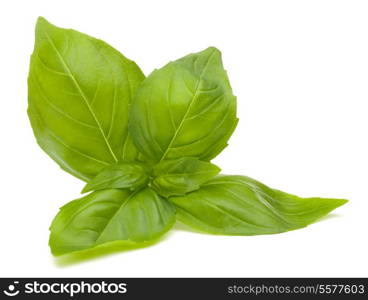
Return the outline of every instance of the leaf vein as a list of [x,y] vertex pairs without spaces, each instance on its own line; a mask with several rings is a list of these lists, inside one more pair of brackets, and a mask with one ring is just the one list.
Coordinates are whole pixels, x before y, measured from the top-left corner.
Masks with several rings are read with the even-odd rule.
[[80,94],[92,116],[94,119],[107,146],[108,150],[116,162],[118,161],[107,139],[102,127],[87,98],[80,85],[74,76],[65,60],[57,48],[52,39],[45,31],[45,34],[47,38],[58,57],[65,70],[68,74]]
[[165,158],[178,135],[181,130],[188,115],[197,97],[199,86],[202,80],[202,78],[208,66],[211,59],[215,52],[213,52],[209,57],[204,68],[203,69],[199,77],[195,88],[194,93],[185,113],[184,114],[178,127],[168,145],[160,160],[158,161],[160,162]]

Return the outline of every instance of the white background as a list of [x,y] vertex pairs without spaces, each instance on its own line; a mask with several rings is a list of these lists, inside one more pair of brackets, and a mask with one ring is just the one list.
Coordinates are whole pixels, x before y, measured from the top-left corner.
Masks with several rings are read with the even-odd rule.
[[[0,165],[0,276],[262,276],[368,276],[367,244],[368,182],[368,1],[244,1],[187,0],[183,1],[107,1],[44,1],[0,1],[0,126],[1,130]],[[273,187],[302,196],[346,197],[351,202],[336,210],[332,216],[304,229],[276,235],[247,237],[221,237],[189,232],[178,226],[159,243],[148,248],[105,256],[73,264],[63,264],[51,256],[48,247],[48,226],[61,205],[78,197],[83,183],[60,169],[36,144],[27,116],[27,79],[28,64],[34,41],[34,25],[39,14],[60,27],[70,27],[105,40],[139,64],[146,74],[169,61],[212,45],[220,49],[238,101],[239,124],[226,150],[214,161],[228,174],[245,174]]]

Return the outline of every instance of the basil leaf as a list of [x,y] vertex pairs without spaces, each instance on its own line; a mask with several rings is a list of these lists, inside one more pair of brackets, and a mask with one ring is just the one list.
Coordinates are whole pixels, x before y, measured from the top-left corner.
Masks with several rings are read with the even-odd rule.
[[52,223],[50,230],[51,231],[49,244],[54,255],[60,255],[76,251],[92,248],[106,243],[119,241],[123,244],[138,244],[153,240],[162,235],[170,229],[175,221],[175,211],[173,205],[166,200],[157,195],[153,190],[147,188],[139,191],[133,192],[126,190],[112,189],[94,192],[85,197],[71,202],[62,207]]
[[136,64],[102,41],[73,30],[59,28],[52,25],[43,18],[39,18],[36,28],[36,38],[34,51],[31,57],[28,85],[29,97],[29,116],[34,133],[41,148],[65,170],[79,178],[87,181],[92,178],[104,167],[122,160],[134,160],[137,155],[137,150],[128,134],[128,108],[131,98],[140,82],[144,79],[144,75]]
[[196,158],[187,157],[178,159],[162,161],[153,168],[153,176],[154,178],[151,185],[159,194],[165,197],[176,195],[183,195],[189,192],[199,189],[200,185],[206,182],[215,176],[220,172],[220,168],[215,165],[208,162],[201,161]]
[[348,200],[340,199],[312,198],[302,198],[272,189],[250,178],[243,176],[220,176],[203,185],[200,190],[190,193],[183,197],[175,197],[171,198],[177,209],[177,216],[179,220],[188,225],[203,231],[215,234],[234,235],[250,235],[279,233],[304,227],[314,222],[327,214],[334,209],[346,203]]
[[146,159],[154,162],[183,157],[196,157],[202,160],[211,160],[225,148],[228,140],[237,125],[236,110],[236,98],[232,92],[226,72],[223,68],[220,51],[211,47],[201,52],[189,55],[181,59],[170,63],[149,75],[138,89],[131,106],[131,116],[129,128],[136,145]]
[[148,183],[149,176],[147,168],[143,164],[139,163],[121,163],[109,166],[104,169],[98,174],[86,185],[82,191],[82,193],[88,192],[94,190],[108,189],[115,188],[130,188],[130,190],[134,190],[139,188]]

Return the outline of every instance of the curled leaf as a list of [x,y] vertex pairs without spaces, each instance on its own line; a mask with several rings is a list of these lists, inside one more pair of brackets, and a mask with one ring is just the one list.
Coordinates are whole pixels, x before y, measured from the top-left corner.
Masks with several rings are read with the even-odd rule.
[[94,191],[98,190],[116,188],[127,188],[131,190],[135,190],[147,184],[149,179],[148,169],[143,164],[139,163],[118,163],[105,168],[99,173],[90,181],[87,184],[82,191],[82,193],[88,192],[94,190]]
[[202,160],[210,160],[220,153],[227,143],[237,124],[236,111],[236,98],[232,92],[226,72],[223,68],[220,51],[215,48],[211,47],[201,52],[191,54],[168,64],[162,68],[151,73],[138,89],[131,106],[131,117],[129,125],[130,131],[137,147],[147,160],[155,162],[184,157],[196,157]]
[[199,189],[201,185],[218,174],[220,172],[220,168],[215,165],[208,162],[202,161],[196,158],[185,157],[180,159],[168,160],[163,161],[155,166],[153,169],[153,175],[152,188],[156,190],[161,195],[165,197],[176,195],[183,195],[189,192]]
[[123,244],[131,245],[134,244],[138,245],[155,239],[159,237],[169,230],[175,221],[175,209],[171,203],[157,195],[153,190],[147,188],[142,190],[133,192],[128,190],[114,189],[104,190],[91,193],[83,198],[72,201],[62,207],[52,223],[49,244],[54,255],[61,255],[69,253],[93,248],[103,244],[120,241]]
[[308,198],[302,198],[272,189],[251,178],[243,176],[218,176],[208,182],[199,190],[182,197],[173,197],[169,199],[176,205],[178,219],[184,223],[197,229],[214,234],[235,235],[248,235],[280,233],[304,227],[316,221],[338,207],[346,203],[346,199]]

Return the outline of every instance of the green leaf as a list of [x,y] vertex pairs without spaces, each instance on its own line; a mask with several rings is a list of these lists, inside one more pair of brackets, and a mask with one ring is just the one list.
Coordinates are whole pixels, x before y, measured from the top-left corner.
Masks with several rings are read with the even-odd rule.
[[214,234],[235,235],[250,235],[279,233],[304,227],[316,221],[341,205],[345,204],[348,200],[340,199],[312,198],[302,198],[272,189],[250,178],[243,176],[219,176],[204,185],[200,190],[190,193],[183,197],[176,197],[170,198],[177,208],[177,218],[184,223],[200,230]]
[[36,27],[36,38],[34,50],[31,59],[28,86],[29,117],[37,140],[42,149],[65,170],[79,178],[87,181],[95,176],[100,170],[109,165],[124,160],[134,160],[137,155],[137,151],[128,133],[128,108],[132,97],[144,76],[137,65],[104,42],[73,30],[55,27],[40,17]]
[[178,159],[162,161],[153,168],[153,180],[151,186],[161,195],[165,197],[176,195],[183,195],[187,193],[198,189],[204,183],[215,176],[220,172],[220,168],[215,165],[208,162],[202,161],[196,158],[187,157]]
[[112,165],[105,168],[99,173],[86,185],[82,191],[82,193],[104,189],[119,188],[128,188],[131,190],[135,190],[143,186],[148,183],[149,177],[148,170],[143,164],[139,163],[121,163]]
[[154,240],[162,235],[170,229],[175,221],[175,210],[172,204],[167,201],[156,194],[153,190],[147,188],[142,190],[133,192],[128,190],[112,189],[94,192],[83,198],[72,201],[61,208],[59,213],[55,218],[50,228],[51,233],[49,242],[53,255],[60,255],[68,253],[92,248],[106,243],[119,241],[125,245],[140,244]]
[[184,157],[196,157],[202,160],[211,160],[225,148],[228,140],[237,125],[236,110],[236,98],[232,92],[226,72],[223,68],[220,51],[211,47],[201,52],[189,55],[176,61],[170,63],[149,75],[139,88],[132,102],[130,123],[129,128],[136,145],[146,159],[155,162]]

